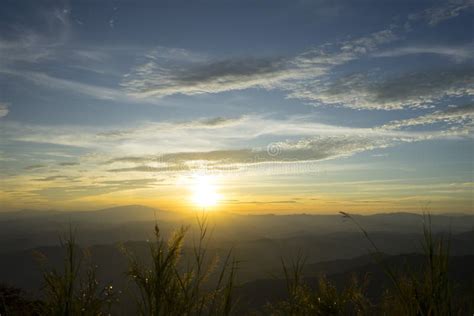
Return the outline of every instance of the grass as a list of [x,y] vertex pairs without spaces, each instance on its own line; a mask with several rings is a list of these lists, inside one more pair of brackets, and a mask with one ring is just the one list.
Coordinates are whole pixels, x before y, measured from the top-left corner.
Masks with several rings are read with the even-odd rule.
[[[167,315],[230,315],[233,308],[233,294],[235,274],[237,269],[237,262],[231,259],[231,251],[225,258],[221,270],[216,272],[218,257],[209,257],[207,245],[209,238],[207,217],[198,218],[199,236],[194,242],[192,262],[188,262],[185,269],[180,269],[183,244],[188,228],[180,227],[167,242],[161,236],[158,226],[155,226],[155,240],[149,243],[149,254],[152,260],[152,267],[147,267],[129,251],[125,250],[129,262],[128,275],[136,286],[137,292],[136,298],[138,309],[138,315],[156,316]],[[208,283],[210,275],[217,272],[218,274],[217,280],[214,285]]]
[[43,303],[38,300],[31,300],[31,298],[28,298],[26,294],[23,290],[4,284],[0,284],[0,315],[21,316],[39,316],[41,308]]
[[67,315],[76,315],[87,316],[106,315],[110,314],[111,305],[116,303],[115,295],[112,286],[101,286],[97,280],[96,275],[96,268],[90,261],[90,256],[87,251],[82,251],[76,243],[75,234],[71,227],[69,233],[61,242],[61,246],[65,251],[65,255],[63,259],[62,271],[48,266],[47,259],[39,254],[39,258],[43,268],[44,287],[43,292],[44,296],[42,305],[38,312],[42,315],[60,316]]
[[[375,262],[380,266],[389,281],[380,300],[372,303],[368,298],[367,291],[370,279],[366,274],[362,278],[354,276],[343,286],[338,288],[324,276],[319,277],[315,285],[310,286],[302,273],[306,263],[305,257],[299,255],[289,262],[282,259],[282,269],[286,283],[287,297],[281,301],[267,304],[261,313],[274,316],[325,315],[414,315],[420,316],[469,315],[473,308],[474,296],[464,299],[453,294],[455,288],[449,277],[449,238],[434,235],[430,215],[424,215],[422,248],[424,261],[421,267],[408,266],[396,269],[388,264],[386,258],[366,230],[352,215],[342,212],[342,216],[356,225],[370,245]],[[130,294],[135,298],[136,311],[134,315],[152,316],[171,315],[236,315],[237,301],[235,295],[235,283],[238,264],[230,251],[222,258],[209,254],[209,241],[212,237],[207,218],[203,216],[198,218],[198,234],[192,241],[191,259],[184,256],[183,246],[188,234],[188,227],[181,227],[168,239],[163,238],[156,224],[154,230],[154,239],[148,242],[148,260],[139,259],[130,249],[122,249],[128,261],[128,268],[126,272],[131,284]],[[69,234],[60,241],[65,252],[61,270],[51,267],[45,257],[41,258],[44,282],[42,301],[29,301],[20,290],[4,286],[0,288],[0,315],[85,315],[108,315],[120,305],[112,287],[101,284],[97,279],[96,268],[91,262],[89,253],[79,248],[76,242],[75,234],[71,228]]]
[[379,248],[362,225],[354,217],[347,213],[341,212],[342,217],[350,220],[357,226],[372,248],[372,254],[376,263],[381,267],[391,284],[385,291],[382,301],[375,305],[370,302],[365,292],[370,279],[364,278],[362,282],[354,276],[344,289],[339,290],[323,276],[319,277],[317,286],[313,289],[306,283],[302,276],[305,260],[300,256],[289,265],[282,260],[282,266],[287,286],[288,298],[275,304],[267,305],[267,315],[284,315],[387,315],[428,316],[457,315],[466,315],[468,310],[472,310],[472,303],[469,305],[469,297],[465,302],[455,301],[453,293],[453,284],[449,277],[449,240],[442,236],[434,236],[432,229],[431,217],[428,213],[423,215],[423,236],[422,245],[424,264],[416,269],[406,266],[402,271],[396,270],[388,264]]
[[339,290],[324,276],[320,276],[315,289],[313,289],[304,281],[302,272],[306,261],[300,254],[289,265],[282,259],[282,267],[286,282],[288,294],[288,299],[272,304],[268,304],[266,314],[276,316],[282,316],[313,315],[317,316],[346,315],[369,315],[369,310],[371,305],[365,294],[366,281],[360,282],[354,275],[349,283],[344,289]]
[[385,296],[380,308],[384,315],[409,315],[430,316],[453,315],[460,315],[464,312],[461,307],[456,307],[453,303],[453,285],[449,277],[449,240],[441,236],[435,237],[432,231],[432,224],[430,214],[423,214],[423,234],[422,247],[424,258],[424,265],[417,270],[413,270],[409,267],[406,267],[403,272],[397,271],[387,264],[383,257],[381,252],[368,233],[358,222],[354,217],[347,213],[341,212],[342,216],[352,221],[360,230],[373,248],[373,254],[376,261],[382,268],[391,281],[392,287],[387,289]]

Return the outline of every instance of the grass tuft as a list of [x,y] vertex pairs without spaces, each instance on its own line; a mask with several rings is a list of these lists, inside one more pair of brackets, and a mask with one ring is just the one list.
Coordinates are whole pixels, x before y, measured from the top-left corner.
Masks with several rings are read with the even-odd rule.
[[227,255],[213,287],[210,283],[210,275],[215,273],[219,258],[208,254],[209,231],[207,217],[203,216],[198,219],[199,233],[192,250],[193,256],[191,262],[187,262],[183,271],[182,257],[184,240],[188,229],[181,226],[168,240],[164,240],[161,235],[158,226],[155,225],[155,231],[154,241],[149,243],[149,252],[152,262],[151,266],[146,266],[135,256],[129,251],[125,251],[129,261],[128,275],[136,286],[138,294],[137,298],[138,314],[150,316],[173,315],[230,315],[233,310],[233,294],[235,278],[238,262],[231,258],[231,250]]

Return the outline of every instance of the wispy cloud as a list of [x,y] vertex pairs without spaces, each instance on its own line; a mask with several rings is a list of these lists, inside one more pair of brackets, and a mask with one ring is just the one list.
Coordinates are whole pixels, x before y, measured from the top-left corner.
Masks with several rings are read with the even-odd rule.
[[274,119],[259,115],[249,115],[236,118],[228,118],[218,117],[188,121],[166,122],[145,122],[136,127],[119,129],[111,128],[64,126],[56,126],[54,130],[47,126],[20,124],[13,122],[6,122],[0,126],[0,132],[5,140],[72,146],[101,150],[109,148],[109,151],[129,151],[133,147],[134,151],[144,154],[150,151],[159,151],[163,153],[174,151],[179,148],[186,148],[190,150],[211,149],[233,146],[242,146],[250,142],[255,143],[261,138],[283,139],[287,138],[321,136],[329,137],[334,136],[354,135],[376,137],[389,137],[407,136],[402,133],[395,131],[374,130],[370,128],[357,128],[315,123],[306,117],[296,116],[283,119]]
[[46,182],[50,182],[60,180],[73,180],[74,178],[72,177],[60,175],[53,175],[55,176],[51,176],[40,178],[34,179],[35,181]]
[[396,57],[409,55],[422,54],[431,54],[443,56],[453,59],[456,62],[462,62],[466,60],[474,58],[474,49],[470,46],[455,47],[453,46],[405,46],[401,47],[398,47],[391,49],[374,53],[372,56],[377,57]]
[[[0,23],[6,30],[0,38],[0,74],[8,89],[0,104],[0,118],[12,112],[0,125],[1,144],[6,146],[0,159],[4,165],[2,187],[10,189],[11,204],[19,203],[19,196],[34,202],[61,201],[98,201],[109,197],[96,197],[126,190],[142,190],[137,198],[160,194],[181,195],[181,187],[173,187],[178,180],[198,171],[228,173],[226,180],[245,186],[247,171],[256,181],[255,186],[281,186],[281,190],[301,194],[299,185],[314,189],[317,184],[309,183],[307,175],[322,166],[342,178],[348,173],[372,177],[390,177],[397,168],[416,168],[410,156],[391,164],[397,157],[384,148],[400,146],[401,156],[406,153],[404,144],[434,140],[442,147],[448,139],[463,139],[456,146],[471,140],[474,133],[472,98],[474,91],[473,45],[459,23],[442,23],[473,7],[474,0],[447,0],[416,14],[406,16],[406,6],[393,5],[379,16],[385,19],[368,20],[349,30],[352,22],[329,19],[322,9],[312,15],[308,3],[284,12],[304,18],[313,17],[311,24],[289,23],[288,34],[301,34],[297,41],[277,43],[273,37],[252,55],[252,44],[261,34],[252,34],[244,43],[219,35],[212,38],[221,48],[205,52],[211,42],[186,35],[178,36],[175,28],[157,38],[122,20],[148,17],[129,13],[82,16],[83,10],[70,11],[66,1],[59,0],[46,3],[14,4],[13,11],[23,6],[29,9]],[[360,8],[352,4],[331,2],[330,7],[345,16],[360,18]],[[275,198],[250,197],[247,203],[287,204],[297,201],[282,195]],[[364,190],[386,190],[378,183],[351,193],[354,183],[348,183],[346,196],[353,198]],[[462,147],[460,160],[446,162],[442,156],[435,162],[456,164],[456,170],[466,171]],[[275,177],[265,177],[267,171],[271,175],[291,174],[288,182],[275,184]],[[145,104],[174,104],[176,109],[146,108]],[[282,8],[277,8],[276,15],[263,23],[280,23]],[[408,179],[392,190],[412,190]],[[115,194],[116,201],[136,198],[131,194]],[[252,24],[238,29],[243,35],[253,32]],[[360,203],[376,203],[367,196],[358,197]],[[374,156],[380,158],[361,163],[353,162]],[[338,24],[333,33],[324,31],[334,23]],[[367,14],[380,14],[379,9],[368,8]],[[434,45],[432,36],[439,29],[441,33]],[[69,110],[83,101],[88,107]],[[375,168],[385,169],[379,174],[367,174]],[[57,110],[59,99],[64,100],[64,109]],[[187,49],[162,47],[168,45],[182,45]],[[280,96],[296,99],[273,102]],[[334,183],[323,182],[329,192]],[[215,20],[198,27],[215,26]],[[451,29],[460,33],[449,39]],[[369,110],[400,110],[385,113]],[[379,159],[388,153],[390,162]],[[262,34],[279,28],[261,29]],[[17,87],[28,90],[24,97]],[[90,112],[98,116],[88,121]],[[321,44],[324,38],[331,38],[328,43]],[[354,161],[345,158],[359,155]],[[431,5],[421,2],[415,7]]]
[[290,66],[287,60],[276,58],[247,58],[245,59],[235,59],[221,60],[183,66],[179,65],[161,65],[153,61],[147,63],[136,68],[123,80],[122,85],[130,94],[140,97],[160,97],[177,94],[193,95],[207,93],[216,93],[234,90],[241,90],[256,87],[271,88],[271,85],[298,75]]
[[397,129],[405,127],[424,125],[428,125],[443,122],[441,123],[456,124],[465,127],[469,126],[473,127],[474,113],[474,104],[470,104],[462,106],[453,107],[443,110],[435,111],[431,113],[413,118],[403,120],[399,120],[393,121],[381,126],[381,128],[390,129]]
[[147,61],[137,66],[123,78],[122,86],[131,94],[138,97],[162,97],[176,94],[193,95],[207,93],[217,93],[227,91],[254,88],[291,90],[291,86],[301,84],[305,81],[317,78],[327,73],[331,68],[353,60],[372,51],[378,46],[395,40],[397,37],[391,29],[387,29],[354,40],[341,42],[335,45],[326,45],[306,51],[294,57],[236,58],[217,60],[203,60],[196,59],[181,63],[171,62],[149,53]]
[[437,6],[429,8],[420,13],[410,15],[411,20],[420,20],[426,21],[429,25],[434,26],[444,21],[458,16],[464,11],[470,9],[474,6],[474,0],[448,0]]
[[53,186],[49,186],[29,191],[36,195],[57,200],[65,200],[76,199],[82,197],[87,197],[123,191],[150,188],[158,181],[155,179],[134,179],[132,180],[113,180],[98,182],[93,185],[82,184],[80,183],[74,185],[70,183],[63,185],[57,183]]
[[[435,92],[433,96],[425,94],[418,100],[407,98],[402,95],[386,97],[388,89],[382,85],[364,84],[354,76],[333,76],[338,67],[367,57],[394,57],[412,54],[436,54],[446,56],[458,62],[462,62],[472,57],[472,49],[465,47],[423,46],[403,47],[387,49],[386,46],[400,39],[407,31],[398,25],[392,24],[386,28],[358,38],[330,43],[306,50],[299,54],[291,56],[243,57],[221,58],[193,52],[184,49],[157,47],[146,52],[139,59],[138,64],[122,77],[120,87],[105,87],[56,77],[46,73],[14,71],[4,67],[4,73],[19,76],[36,84],[84,95],[104,100],[157,103],[156,99],[178,94],[185,95],[214,94],[223,92],[256,88],[268,90],[278,89],[285,92],[291,98],[297,98],[310,103],[361,109],[378,109],[389,110],[407,107],[424,107],[428,103],[439,99],[441,95],[457,95],[466,90],[462,87],[455,91],[449,87],[442,92]],[[425,19],[436,21],[455,16],[472,5],[473,0],[463,1],[455,0],[446,5],[429,9],[417,15],[412,15],[408,20]],[[107,57],[104,51],[97,50],[79,49],[66,54],[80,60],[84,60],[97,63]],[[31,51],[42,53],[37,47],[50,47],[41,44],[42,40],[36,33],[30,31],[30,37],[26,36],[23,45],[31,46]],[[69,26],[69,10],[52,10],[56,13],[53,18],[63,23],[63,29]],[[17,47],[20,53],[8,52],[9,56],[21,56],[21,51],[30,51],[17,43],[9,44],[5,42],[3,48]],[[339,92],[336,86],[341,84],[349,87],[351,93]],[[49,51],[37,56],[52,56]],[[390,84],[390,78],[381,78]],[[25,59],[37,60],[31,56]],[[79,64],[73,67],[85,67]],[[128,58],[135,58],[133,54]]]
[[352,155],[358,152],[389,146],[390,142],[386,139],[351,136],[338,136],[336,137],[315,137],[302,139],[298,141],[286,141],[274,143],[262,148],[221,150],[209,151],[181,152],[170,153],[157,156],[129,157],[123,157],[110,160],[109,164],[123,163],[132,164],[132,166],[108,169],[111,172],[174,172],[196,170],[204,168],[219,172],[243,172],[249,167],[270,163],[290,163],[310,161],[317,161]]
[[24,169],[27,170],[34,170],[44,168],[47,166],[40,164],[36,164],[34,165],[30,165],[25,167]]
[[43,86],[48,88],[62,90],[85,95],[99,99],[108,100],[117,100],[130,99],[127,95],[118,90],[111,88],[97,86],[61,78],[57,78],[44,73],[37,72],[6,70],[0,70],[4,74],[20,77],[25,80],[31,81],[35,84]]
[[[473,55],[472,47],[422,46],[406,46],[386,48],[391,44],[409,34],[412,30],[402,27],[403,22],[364,36],[349,40],[325,44],[318,47],[309,49],[295,56],[272,57],[215,59],[211,58],[191,58],[192,53],[180,50],[182,58],[170,60],[169,54],[160,55],[155,53],[149,53],[147,58],[124,77],[121,85],[128,93],[139,98],[150,97],[159,98],[176,94],[189,95],[216,93],[254,88],[269,90],[277,89],[283,91],[291,98],[295,98],[318,105],[340,106],[356,109],[367,109],[390,110],[406,108],[424,108],[447,96],[472,95],[472,75],[470,69],[463,70],[447,68],[435,73],[428,71],[393,75],[379,76],[370,79],[366,74],[347,75],[335,74],[339,67],[365,58],[396,57],[414,54],[434,54],[448,57],[457,63],[471,59]],[[452,0],[445,4],[427,9],[419,13],[410,15],[405,21],[423,20],[432,25],[456,16],[473,5],[473,0]]]
[[55,54],[56,49],[64,44],[68,40],[70,31],[70,11],[69,6],[66,1],[50,2],[34,2],[28,3],[36,8],[23,12],[24,18],[16,23],[8,26],[8,36],[0,36],[0,54],[2,57],[0,61],[0,68],[8,68],[13,64],[18,62],[29,63],[36,63],[42,61],[51,59]]
[[62,162],[58,164],[61,166],[75,166],[80,164],[77,162]]
[[[429,132],[399,131],[393,127],[399,124],[408,124],[401,122],[390,122],[382,128],[378,127],[373,128],[367,127],[361,128],[315,123],[313,118],[305,116],[291,116],[284,119],[277,119],[260,115],[248,115],[239,117],[218,117],[202,118],[188,121],[164,122],[143,122],[135,127],[125,128],[112,128],[65,126],[57,126],[53,129],[46,126],[19,124],[12,122],[6,122],[0,126],[0,132],[5,141],[17,141],[78,147],[82,147],[86,150],[92,150],[115,156],[122,156],[126,153],[133,151],[139,155],[147,155],[155,153],[166,154],[176,152],[183,148],[193,152],[214,151],[224,148],[243,148],[246,155],[247,148],[251,151],[263,147],[260,151],[265,152],[265,148],[269,142],[276,142],[280,148],[285,147],[286,140],[319,138],[318,147],[325,143],[321,139],[328,139],[342,148],[348,148],[339,141],[350,135],[356,137],[355,143],[360,144],[363,138],[379,144],[378,140],[417,139],[426,138]],[[457,128],[448,130],[451,135],[464,135],[465,129],[469,123],[470,114],[453,109],[445,113],[435,113],[439,116],[444,115],[445,120],[451,117],[451,127]],[[431,137],[443,137],[437,130]],[[462,117],[466,120],[454,120]],[[464,111],[470,111],[470,107]]]
[[9,111],[9,104],[7,103],[0,102],[0,118],[5,116],[8,115]]
[[381,79],[377,73],[357,73],[341,77],[334,81],[314,87],[309,87],[295,92],[290,96],[305,99],[321,104],[334,104],[356,109],[373,109],[390,110],[408,108],[425,108],[445,97],[456,97],[466,95],[474,95],[474,68],[469,66],[408,73],[393,77]]
[[50,58],[53,54],[53,46],[42,44],[43,38],[33,32],[28,32],[21,35],[21,38],[16,40],[10,40],[0,39],[0,52],[2,56],[2,60],[0,62],[0,66],[3,68],[10,66],[11,63],[20,61],[33,63]]
[[303,173],[308,171],[302,163],[314,162],[351,156],[358,153],[395,146],[406,143],[437,139],[456,136],[466,136],[469,132],[461,128],[453,128],[436,132],[423,132],[416,134],[407,134],[398,137],[367,136],[352,135],[307,137],[296,141],[284,141],[271,143],[264,147],[208,151],[178,152],[147,156],[127,156],[115,158],[105,162],[108,164],[121,167],[109,168],[108,172],[124,172],[167,173],[186,172],[205,169],[209,172],[227,173],[226,172],[242,174],[249,170],[256,171],[260,169],[265,170],[268,165],[272,166],[272,172],[276,173],[278,169],[288,169],[288,164],[295,164],[302,168],[290,168],[290,173]]
[[392,110],[406,108],[425,108],[445,97],[465,95],[472,95],[473,75],[472,67],[454,67],[436,70],[414,72],[395,75],[387,75],[360,73],[338,76],[333,76],[333,70],[337,67],[364,57],[393,57],[406,55],[427,53],[447,56],[459,63],[472,57],[472,49],[467,47],[459,48],[438,46],[434,47],[403,47],[380,51],[381,46],[394,42],[399,38],[396,31],[397,26],[388,29],[373,33],[368,36],[311,49],[293,57],[249,59],[233,59],[204,62],[200,61],[183,64],[162,64],[157,57],[138,67],[125,77],[122,86],[132,95],[139,98],[161,97],[177,94],[191,95],[257,88],[269,90],[276,89],[285,91],[290,98],[296,98],[318,105],[333,105],[357,109]]

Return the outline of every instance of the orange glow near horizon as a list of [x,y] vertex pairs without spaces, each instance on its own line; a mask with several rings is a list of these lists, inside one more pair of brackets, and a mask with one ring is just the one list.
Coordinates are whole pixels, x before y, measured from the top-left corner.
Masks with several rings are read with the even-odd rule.
[[221,196],[218,192],[217,186],[214,178],[210,176],[206,175],[195,175],[193,178],[191,183],[192,199],[193,204],[197,206],[201,209],[209,210],[209,208],[216,206],[221,199]]

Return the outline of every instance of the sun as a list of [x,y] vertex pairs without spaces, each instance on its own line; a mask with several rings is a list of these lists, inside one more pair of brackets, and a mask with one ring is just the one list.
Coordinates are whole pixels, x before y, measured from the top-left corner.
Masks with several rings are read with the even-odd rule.
[[217,189],[214,178],[210,176],[204,175],[196,175],[193,179],[192,189],[193,193],[192,198],[193,203],[201,209],[206,209],[213,206],[217,205],[220,199],[220,195],[217,193]]

